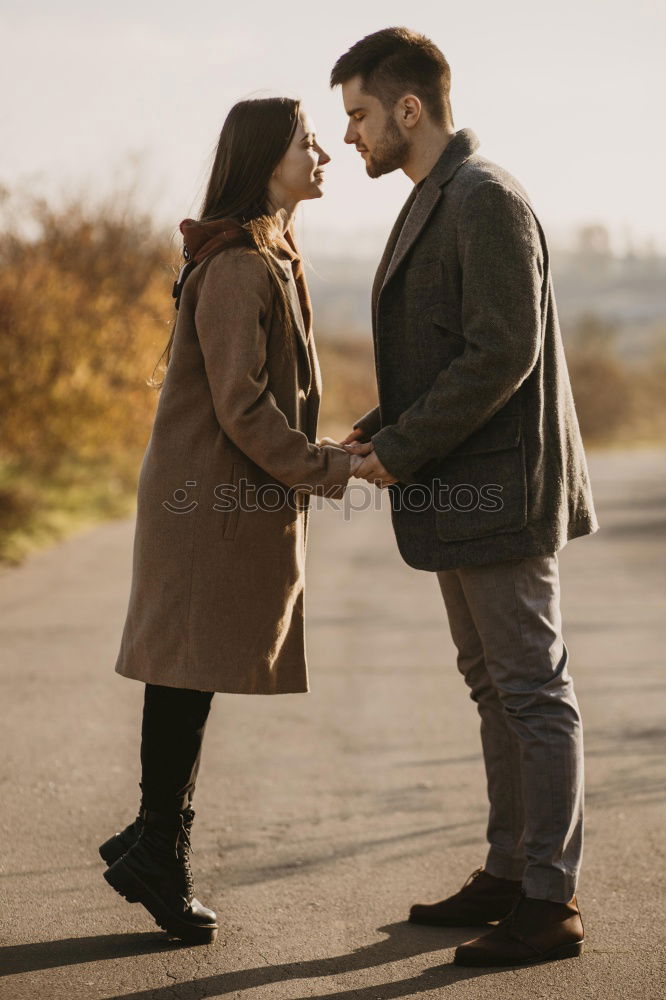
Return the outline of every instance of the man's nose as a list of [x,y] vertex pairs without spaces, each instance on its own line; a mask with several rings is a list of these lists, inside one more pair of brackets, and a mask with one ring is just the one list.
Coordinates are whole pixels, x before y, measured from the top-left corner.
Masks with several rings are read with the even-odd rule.
[[350,122],[346,131],[344,138],[344,142],[348,144],[352,144],[356,142],[358,134],[354,128],[352,122]]

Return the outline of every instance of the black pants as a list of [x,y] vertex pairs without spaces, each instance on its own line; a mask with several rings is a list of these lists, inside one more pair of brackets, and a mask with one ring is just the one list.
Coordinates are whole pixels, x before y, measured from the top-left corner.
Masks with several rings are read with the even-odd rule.
[[210,692],[146,684],[145,690],[141,736],[142,797],[145,808],[169,815],[184,809],[190,804],[200,764],[203,737],[214,691]]

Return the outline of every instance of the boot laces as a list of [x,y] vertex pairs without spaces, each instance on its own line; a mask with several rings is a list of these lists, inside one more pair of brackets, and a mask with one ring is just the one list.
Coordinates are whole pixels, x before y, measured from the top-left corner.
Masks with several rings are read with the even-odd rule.
[[483,870],[482,865],[472,872],[465,882],[460,891],[464,890],[470,884],[479,877]]
[[498,926],[508,926],[514,924],[520,907],[526,896],[525,890],[521,886],[520,895],[510,911],[503,919],[498,922]]
[[187,820],[183,814],[180,815],[180,826],[177,843],[177,857],[182,861],[188,896],[188,900],[191,900],[194,894],[194,881],[190,858],[190,854],[193,850],[191,843]]

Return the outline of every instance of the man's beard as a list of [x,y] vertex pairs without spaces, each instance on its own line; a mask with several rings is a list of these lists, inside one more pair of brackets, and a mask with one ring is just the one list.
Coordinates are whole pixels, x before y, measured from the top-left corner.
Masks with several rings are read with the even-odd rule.
[[392,116],[387,114],[385,127],[373,152],[368,154],[366,165],[366,171],[369,177],[376,178],[400,168],[406,161],[410,147],[409,143],[402,135]]

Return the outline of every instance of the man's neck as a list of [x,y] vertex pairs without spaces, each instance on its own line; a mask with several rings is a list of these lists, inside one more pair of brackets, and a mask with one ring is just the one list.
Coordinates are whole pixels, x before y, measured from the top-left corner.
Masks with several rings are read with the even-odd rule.
[[432,129],[426,134],[413,146],[407,161],[402,167],[403,171],[412,181],[416,185],[422,181],[430,172],[439,159],[451,140],[455,135],[455,131],[452,127],[444,129]]

